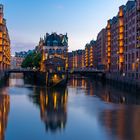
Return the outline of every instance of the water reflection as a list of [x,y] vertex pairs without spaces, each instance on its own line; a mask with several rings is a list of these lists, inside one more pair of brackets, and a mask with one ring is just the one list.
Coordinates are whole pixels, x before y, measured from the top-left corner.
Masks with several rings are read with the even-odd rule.
[[0,140],[4,140],[5,138],[5,133],[7,125],[8,120],[8,116],[10,108],[10,97],[11,96],[7,95],[7,90],[4,88],[0,90]]
[[24,78],[23,80],[24,76],[22,73],[13,73],[9,75],[9,83],[8,81],[9,85],[7,85],[11,87],[20,86],[24,86]]
[[[10,80],[5,87],[0,88],[0,140],[12,140],[21,139],[19,140],[30,139],[36,140],[41,139],[41,140],[50,139],[65,140],[78,139],[83,140],[87,139],[90,140],[94,139],[96,140],[100,139],[109,140],[139,140],[140,138],[139,132],[140,128],[139,124],[140,120],[140,106],[136,104],[140,104],[140,99],[139,94],[132,94],[124,91],[99,82],[94,80],[83,77],[72,77],[68,82],[68,87],[61,87],[53,89],[47,89],[40,86],[36,87],[31,85],[29,88],[21,75],[17,76],[11,76],[10,79],[22,79],[23,85],[20,83],[11,83],[14,81]],[[45,134],[43,130],[47,130]],[[7,126],[7,124],[9,117],[9,122]],[[19,87],[20,84],[23,87]],[[10,108],[10,114],[8,114]]]
[[76,77],[71,78],[69,82],[69,86],[74,88],[78,88],[78,91],[80,87],[81,88],[86,91],[84,91],[86,95],[95,96],[99,97],[102,100],[108,103],[125,104],[140,104],[140,95],[136,93],[129,93],[123,90],[116,88],[113,87],[109,85],[107,85],[104,83],[102,83],[98,81],[94,81],[94,80],[83,77],[79,77],[75,76]]
[[128,107],[122,107],[121,110],[106,110],[100,113],[100,115],[98,119],[101,124],[106,127],[106,131],[109,132],[110,135],[114,135],[118,137],[116,138],[119,140],[139,140],[140,138],[139,132],[140,128],[139,121],[140,123],[140,116],[139,118],[140,113],[140,109],[138,108]]
[[[86,107],[88,111],[89,112],[95,117],[96,115],[98,126],[102,126],[110,138],[108,138],[109,139],[118,140],[139,140],[140,138],[139,132],[140,128],[139,121],[140,123],[140,110],[139,106],[135,106],[140,104],[140,98],[139,94],[129,93],[123,90],[119,89],[117,89],[108,85],[103,84],[100,82],[85,78],[83,78],[75,77],[71,78],[69,82],[69,86],[72,88],[78,88],[78,91],[81,87],[84,91],[80,93],[83,94],[90,96],[88,95],[94,95],[94,97],[97,97],[107,103],[103,105],[103,109],[102,106],[96,113],[92,114],[95,110],[94,106],[92,106],[92,109]],[[93,105],[99,106],[98,105],[98,103],[93,101]],[[105,140],[108,137],[104,138]]]
[[40,108],[40,115],[41,119],[45,124],[46,132],[51,131],[51,132],[55,132],[59,130],[63,130],[65,128],[67,120],[67,106],[68,92],[66,87],[61,88],[47,89],[43,88],[35,89],[35,95],[30,95],[30,97],[36,105],[37,104]]

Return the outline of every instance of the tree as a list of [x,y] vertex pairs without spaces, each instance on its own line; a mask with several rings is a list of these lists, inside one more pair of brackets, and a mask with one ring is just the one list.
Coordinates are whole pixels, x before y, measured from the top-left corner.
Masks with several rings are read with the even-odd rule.
[[31,68],[36,67],[34,68],[39,68],[40,66],[41,57],[41,53],[31,52],[33,53],[28,54],[24,61],[23,62],[21,66],[23,68],[29,68],[27,67]]

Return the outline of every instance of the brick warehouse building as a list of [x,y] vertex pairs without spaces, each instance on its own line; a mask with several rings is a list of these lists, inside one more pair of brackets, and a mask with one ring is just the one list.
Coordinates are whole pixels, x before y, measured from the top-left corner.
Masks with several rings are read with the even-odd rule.
[[111,76],[120,77],[124,77],[127,79],[140,79],[140,0],[135,1],[135,0],[131,1],[129,1],[124,5],[120,6],[117,15],[113,17],[114,18],[108,20],[106,28],[103,29],[98,33],[96,41],[92,41],[85,46],[85,53],[84,68],[92,68],[103,69],[110,73]]
[[68,69],[71,70],[82,68],[84,68],[85,64],[85,51],[83,50],[79,50],[75,51],[69,52],[68,57],[68,65],[69,63]]
[[96,41],[92,40],[91,41],[91,42],[87,44],[86,43],[85,50],[85,67],[88,68],[95,68],[97,64],[96,60],[96,56],[97,57],[95,52],[96,46]]
[[129,78],[133,79],[137,79],[140,78],[140,66],[139,62],[140,56],[140,49],[138,49],[139,43],[139,29],[138,31],[139,16],[138,18],[139,13],[137,10],[137,5],[136,1],[128,1],[126,5],[120,6],[117,16],[113,17],[113,19],[109,20],[106,29],[107,33],[106,34],[107,42],[106,40],[107,60],[107,64],[108,72],[109,70],[112,74],[113,75],[118,75],[118,76],[122,75]]
[[3,10],[4,8],[2,4],[0,4],[0,70],[2,71],[8,69],[10,66],[10,40],[7,27],[6,24],[6,20],[4,19],[4,15]]
[[97,69],[105,69],[106,67],[106,52],[105,54],[106,50],[106,42],[105,44],[106,40],[106,29],[103,29],[98,33],[96,43],[96,47],[95,51],[96,53],[96,57],[95,57]]

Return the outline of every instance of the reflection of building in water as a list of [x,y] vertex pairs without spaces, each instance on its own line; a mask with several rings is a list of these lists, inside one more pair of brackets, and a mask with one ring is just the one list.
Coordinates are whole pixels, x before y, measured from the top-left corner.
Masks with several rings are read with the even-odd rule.
[[93,96],[94,95],[94,91],[93,84],[91,81],[88,81],[90,80],[84,77],[79,77],[81,78],[75,77],[74,77],[70,79],[69,82],[69,86],[72,87],[79,87],[86,90],[85,92],[87,96],[88,95]]
[[58,130],[64,129],[66,124],[67,116],[67,102],[68,94],[67,89],[63,88],[59,88],[61,89],[52,89],[48,90],[44,89],[40,89],[40,93],[39,96],[35,96],[34,99],[36,100],[35,102],[39,104],[40,108],[40,115],[43,122],[45,123],[46,127],[46,131],[56,132]]
[[69,86],[73,88],[77,88],[79,92],[79,88],[83,89],[81,90],[86,90],[83,92],[87,95],[88,95],[92,96],[95,95],[104,101],[109,103],[124,104],[140,104],[140,95],[136,93],[134,94],[135,93],[131,94],[128,94],[128,92],[125,92],[125,91],[118,88],[119,89],[115,88],[114,88],[106,84],[104,84],[98,81],[94,81],[86,78],[84,77],[80,78],[77,76],[72,77],[69,81]]
[[127,97],[124,96],[119,94],[115,95],[113,94],[109,91],[104,90],[102,93],[102,94],[99,95],[102,100],[106,102],[111,103],[123,104],[127,104]]
[[23,73],[11,73],[10,75],[10,79],[23,79],[24,75]]
[[87,88],[87,82],[85,78],[81,78],[80,76],[80,78],[76,77],[72,77],[69,81],[69,86],[74,87],[78,87]]
[[23,80],[24,75],[21,73],[11,73],[10,75],[9,82],[9,86],[23,86],[24,84],[24,78]]
[[106,110],[100,114],[99,118],[99,122],[106,128],[108,132],[115,136],[117,140],[140,140],[139,129],[140,131],[140,124],[139,126],[140,119],[139,115],[140,109],[136,107],[137,108],[130,107],[128,108],[123,108],[120,110]]
[[104,85],[98,82],[98,83],[95,84],[97,85],[94,85],[95,94],[104,101],[108,103],[123,104],[140,104],[140,95],[137,93],[132,93],[134,94],[128,93],[128,92],[118,88],[114,88],[108,85]]
[[5,130],[7,126],[8,116],[9,111],[10,107],[10,96],[8,95],[0,95],[0,140],[4,140],[5,138]]

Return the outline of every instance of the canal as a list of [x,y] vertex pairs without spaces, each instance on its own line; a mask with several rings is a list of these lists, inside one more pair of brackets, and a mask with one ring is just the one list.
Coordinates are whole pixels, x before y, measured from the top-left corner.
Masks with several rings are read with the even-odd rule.
[[0,88],[0,140],[87,140],[140,140],[140,95],[134,93],[130,93],[109,85],[103,84],[96,80],[78,76],[72,76],[68,83],[66,87],[61,87],[49,90],[44,87],[38,86],[33,84],[33,81],[30,81],[21,74],[11,74],[9,78],[3,82]]

